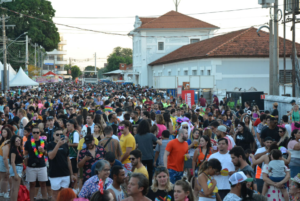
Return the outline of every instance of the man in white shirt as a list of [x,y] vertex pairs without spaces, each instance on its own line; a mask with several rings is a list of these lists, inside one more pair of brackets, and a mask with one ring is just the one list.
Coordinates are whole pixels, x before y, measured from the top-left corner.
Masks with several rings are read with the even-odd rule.
[[117,115],[117,118],[119,123],[123,121],[124,121],[123,112],[122,114],[123,110],[121,108],[117,108],[115,111]]
[[214,179],[217,181],[218,187],[219,192],[218,192],[221,198],[222,201],[226,195],[230,192],[230,185],[228,181],[229,177],[235,172],[235,167],[232,162],[231,159],[231,155],[229,154],[228,147],[228,141],[226,138],[222,138],[218,140],[218,146],[219,152],[212,154],[209,159],[210,160],[214,158],[219,160],[222,166],[222,169],[219,175],[214,176]]
[[92,114],[88,114],[86,119],[87,123],[87,124],[83,126],[81,133],[82,136],[85,137],[87,133],[87,127],[90,127],[91,129],[91,134],[95,133],[94,132],[94,125],[95,125],[93,121],[93,116]]
[[231,186],[230,194],[229,192],[223,200],[224,201],[241,201],[243,197],[243,199],[247,198],[251,198],[253,193],[252,192],[251,190],[246,188],[247,189],[246,191],[242,191],[246,186],[246,182],[252,182],[253,180],[253,178],[249,178],[241,171],[240,171],[235,173],[229,178],[229,182]]
[[[264,147],[258,148],[254,156],[256,160],[260,158],[263,155],[268,154],[268,150],[272,143],[273,143],[273,139],[270,137],[266,137],[264,140],[263,145],[264,143]],[[257,186],[257,191],[260,193],[262,193],[263,183],[264,185],[262,170],[262,168],[264,164],[263,162],[261,165],[257,165],[256,168],[256,177],[255,175]]]

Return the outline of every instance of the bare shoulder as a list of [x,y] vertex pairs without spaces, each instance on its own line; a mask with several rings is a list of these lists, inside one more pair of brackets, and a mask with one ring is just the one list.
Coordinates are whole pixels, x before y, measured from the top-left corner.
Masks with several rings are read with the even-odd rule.
[[151,201],[148,197],[144,197],[143,201]]
[[131,196],[129,197],[122,200],[123,201],[132,201],[132,197]]

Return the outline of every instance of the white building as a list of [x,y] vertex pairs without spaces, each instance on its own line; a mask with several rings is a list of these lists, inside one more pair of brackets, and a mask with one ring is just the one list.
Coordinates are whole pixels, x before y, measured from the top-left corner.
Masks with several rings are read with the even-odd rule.
[[58,45],[58,48],[50,52],[47,52],[46,59],[45,57],[43,68],[43,74],[44,74],[50,71],[56,74],[61,75],[66,75],[68,71],[64,71],[64,65],[68,64],[68,60],[64,58],[64,55],[68,54],[66,50],[64,50],[64,46],[67,45],[67,41],[63,39],[63,37],[60,33],[60,41]]
[[[182,14],[174,11],[171,11],[157,18],[147,18],[137,17],[134,26],[134,30],[128,34],[133,37],[133,73],[126,75],[135,83],[144,86],[153,84],[153,76],[152,68],[148,65],[158,59],[164,56],[185,45],[201,41],[213,37],[214,32],[218,27],[194,18]],[[123,80],[128,80],[125,76]]]
[[[209,90],[215,93],[219,91],[232,91],[237,87],[246,90],[252,87],[269,94],[269,33],[263,32],[258,37],[256,28],[250,28],[241,30],[218,36],[196,43],[184,46],[161,58],[149,64],[151,71],[152,78],[148,84],[157,88],[175,88],[183,82],[190,82],[190,89],[204,89]],[[292,42],[286,39],[286,53],[287,57],[286,68],[286,83],[290,83],[292,74],[292,65],[290,57],[292,49]],[[283,39],[280,37],[279,81],[283,84]],[[300,48],[300,44],[296,45],[299,53]]]

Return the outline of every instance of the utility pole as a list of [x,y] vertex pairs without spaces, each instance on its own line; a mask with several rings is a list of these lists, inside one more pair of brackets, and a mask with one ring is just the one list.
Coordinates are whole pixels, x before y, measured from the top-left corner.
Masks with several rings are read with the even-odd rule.
[[273,30],[273,26],[272,19],[270,19],[269,22],[269,53],[269,93],[270,95],[274,95],[274,76],[273,59],[273,44],[274,39]]
[[292,93],[293,97],[296,97],[296,73],[295,62],[296,58],[294,57],[296,57],[295,44],[295,29],[296,31],[295,24],[296,18],[295,11],[295,7],[296,7],[295,3],[293,3],[292,26],[293,29],[292,34],[292,55],[293,53],[292,60]]
[[25,61],[25,70],[27,73],[28,75],[28,35],[26,35],[26,54],[25,58],[26,56]]
[[284,13],[283,11],[284,17],[283,15],[284,19],[283,17],[284,21],[284,30],[283,28],[284,34],[284,59],[283,57],[284,64],[283,62],[284,66],[284,83],[283,81],[284,94],[286,94],[286,90],[285,86],[286,80],[286,22],[285,24],[286,18],[286,0],[284,0]]
[[274,47],[273,54],[274,58],[273,65],[274,66],[273,73],[273,84],[272,82],[273,90],[273,95],[279,95],[279,44],[278,27],[278,0],[275,0],[274,7],[274,25],[273,23],[274,30],[274,44],[273,49]]
[[97,75],[96,62],[96,51],[95,54],[95,72]]
[[4,70],[3,83],[3,87],[4,95],[7,90],[7,67],[6,60],[7,60],[6,53],[7,55],[6,48],[6,39],[5,22],[6,19],[3,13],[2,15],[2,21],[3,37],[3,64]]
[[36,42],[35,45],[35,69],[37,67],[36,64]]
[[181,1],[182,0],[173,0],[173,1],[175,5],[176,12],[178,12],[178,7]]

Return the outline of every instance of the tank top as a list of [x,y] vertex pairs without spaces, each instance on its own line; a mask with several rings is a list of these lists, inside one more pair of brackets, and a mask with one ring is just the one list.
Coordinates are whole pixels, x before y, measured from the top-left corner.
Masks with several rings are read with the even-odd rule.
[[[218,191],[218,190],[217,186],[216,186],[213,192],[209,197],[212,198],[216,198],[216,194]],[[204,196],[204,192],[203,189],[200,184],[198,180],[198,178],[196,178],[197,180],[196,179],[198,186],[202,189],[199,191],[199,195],[200,193],[203,197]],[[211,179],[208,175],[206,175],[208,179],[207,181],[207,185],[209,189],[212,184]]]
[[[203,161],[205,157],[205,154],[207,154],[202,152],[201,147],[199,150],[198,160],[197,161],[197,165],[200,165]],[[212,153],[211,147],[207,155],[205,160],[208,160]]]
[[125,199],[125,197],[122,188],[121,191],[118,190],[114,188],[112,184],[106,189],[110,189],[114,192],[116,199],[116,201],[120,201],[124,199]]
[[297,112],[293,111],[292,116],[292,121],[295,122],[299,122],[300,120],[300,118],[299,111],[295,111]]

